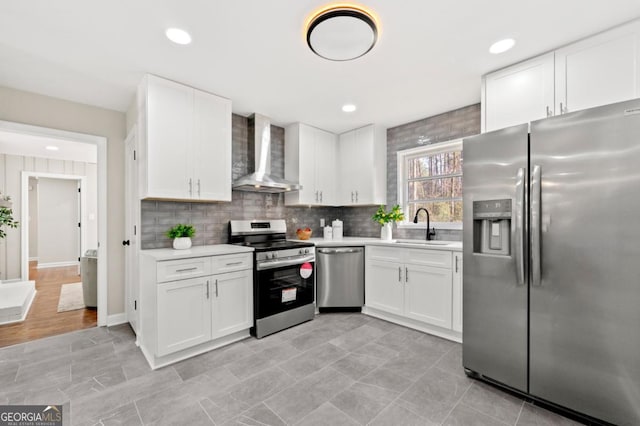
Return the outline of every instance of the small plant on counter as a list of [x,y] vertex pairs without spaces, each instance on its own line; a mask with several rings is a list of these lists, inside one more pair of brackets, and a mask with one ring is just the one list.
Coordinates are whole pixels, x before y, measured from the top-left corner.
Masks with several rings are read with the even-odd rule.
[[5,238],[7,233],[3,230],[4,225],[10,228],[16,228],[20,224],[13,219],[12,205],[10,196],[2,195],[0,192],[0,239]]
[[185,224],[177,224],[166,232],[167,237],[171,238],[171,239],[188,237],[189,239],[195,235],[195,229],[193,225]]
[[404,214],[401,209],[399,205],[395,204],[389,212],[386,212],[383,205],[380,205],[376,213],[372,216],[372,220],[382,225],[393,222],[398,222],[404,220]]

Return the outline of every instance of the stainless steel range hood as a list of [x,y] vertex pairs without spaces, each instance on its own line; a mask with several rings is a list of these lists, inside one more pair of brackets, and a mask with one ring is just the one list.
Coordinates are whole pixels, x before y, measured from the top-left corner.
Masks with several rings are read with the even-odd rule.
[[243,176],[234,181],[232,189],[235,190],[255,192],[274,193],[297,191],[302,188],[299,184],[285,180],[285,179],[270,175],[271,146],[270,123],[269,118],[259,114],[253,114],[249,119],[249,163],[254,158],[255,168],[253,173]]

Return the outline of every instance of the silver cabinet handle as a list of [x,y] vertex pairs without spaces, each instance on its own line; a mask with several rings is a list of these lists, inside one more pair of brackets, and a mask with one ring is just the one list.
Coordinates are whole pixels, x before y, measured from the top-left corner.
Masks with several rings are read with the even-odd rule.
[[515,217],[514,252],[516,264],[516,270],[517,284],[522,286],[525,282],[524,259],[524,241],[525,199],[524,195],[525,193],[525,168],[519,168],[516,175],[515,196]]
[[244,262],[241,261],[236,262],[226,263],[226,266],[231,266],[240,265]]
[[405,267],[405,282],[408,282],[408,267]]
[[541,229],[540,225],[541,219],[541,169],[539,165],[534,165],[532,174],[531,189],[531,272],[532,286],[541,286],[541,246],[540,242],[541,236]]
[[358,191],[355,191],[355,202],[358,203]]
[[560,102],[560,113],[562,114],[569,113],[568,106],[564,105],[564,107],[562,102]]
[[323,200],[323,191],[320,191],[320,201],[322,204]]
[[546,117],[551,117],[553,114],[550,107],[548,106],[546,106]]
[[208,279],[206,282],[206,296],[208,300],[210,296],[210,291],[209,289],[210,283]]
[[177,268],[176,272],[183,272],[194,271],[198,269],[197,267],[190,267],[192,268],[178,269]]
[[455,271],[457,274],[458,270],[458,266],[459,256],[456,255],[455,258]]
[[200,179],[198,179],[197,182],[197,189],[198,197],[200,197],[201,193],[201,186]]
[[189,195],[191,196],[193,195],[192,180],[193,179],[189,178]]
[[354,200],[354,193],[352,190],[351,195],[351,201],[353,204]]
[[398,279],[399,282],[402,282],[402,268],[400,267],[398,267],[399,274]]
[[216,293],[216,297],[217,299],[219,294],[218,291],[218,281],[216,278],[215,283],[215,289]]
[[318,202],[319,198],[319,191],[315,191],[315,201]]

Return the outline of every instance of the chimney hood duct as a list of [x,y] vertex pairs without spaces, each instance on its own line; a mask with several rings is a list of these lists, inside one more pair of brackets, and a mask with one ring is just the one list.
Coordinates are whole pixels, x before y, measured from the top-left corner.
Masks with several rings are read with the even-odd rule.
[[253,158],[255,161],[255,168],[253,173],[240,177],[233,182],[232,190],[269,193],[277,193],[295,191],[302,189],[301,185],[281,178],[270,175],[271,145],[270,122],[269,118],[259,114],[253,114],[249,119],[249,163]]

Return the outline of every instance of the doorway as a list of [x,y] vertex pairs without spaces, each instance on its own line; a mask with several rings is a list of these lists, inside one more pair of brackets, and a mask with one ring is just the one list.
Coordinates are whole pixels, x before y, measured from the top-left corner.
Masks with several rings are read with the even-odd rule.
[[[106,138],[8,122],[0,121],[0,160],[4,161],[4,176],[0,177],[0,190],[4,193],[11,192],[15,217],[21,221],[21,225],[0,246],[0,269],[3,280],[26,281],[35,271],[40,279],[49,280],[54,275],[65,283],[81,282],[78,272],[78,262],[87,249],[94,248],[98,255],[93,259],[97,265],[96,287],[97,291],[97,314],[93,309],[93,320],[82,319],[83,327],[107,324],[107,266],[106,228],[107,194]],[[76,228],[59,229],[57,233],[73,243],[69,245],[75,253],[73,259],[67,255],[64,259],[49,258],[48,262],[43,260],[42,253],[30,253],[29,249],[34,245],[29,243],[30,234],[29,217],[23,218],[25,213],[31,215],[29,203],[29,181],[32,185],[36,177],[40,182],[65,180],[77,191],[79,185],[80,203],[76,192],[75,209],[71,215],[76,217]],[[66,143],[86,148],[90,147],[94,151],[93,172],[93,181],[87,181],[84,161],[74,158],[67,159],[38,153],[11,152],[3,143],[9,136],[16,138],[19,148],[35,150]],[[82,225],[92,221],[98,230],[91,233]],[[87,196],[94,198],[95,210],[87,209]],[[40,266],[54,266],[54,268],[32,268],[36,256]],[[29,333],[32,339],[52,334]],[[89,193],[82,189],[92,185],[97,189]],[[57,267],[68,270],[51,274]],[[42,145],[32,145],[27,142],[38,140]]]

